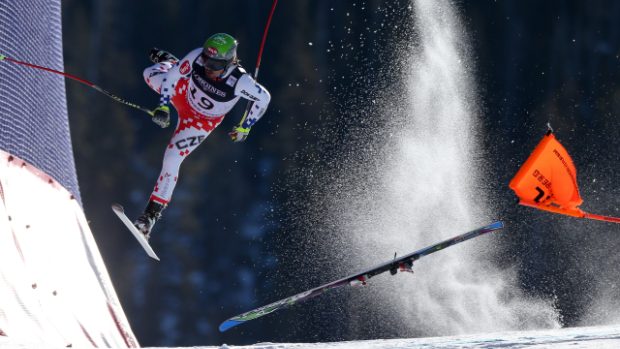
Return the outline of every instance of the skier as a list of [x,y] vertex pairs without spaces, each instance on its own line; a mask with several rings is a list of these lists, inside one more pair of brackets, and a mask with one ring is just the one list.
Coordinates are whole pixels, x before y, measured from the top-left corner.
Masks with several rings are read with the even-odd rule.
[[170,103],[176,108],[178,116],[177,127],[164,153],[162,170],[144,211],[134,222],[135,227],[144,234],[148,239],[155,223],[161,218],[162,212],[169,203],[178,178],[179,169],[183,160],[203,142],[220,123],[241,97],[248,100],[252,103],[246,118],[228,134],[233,142],[243,142],[247,137],[252,126],[263,116],[270,101],[270,93],[259,84],[239,65],[236,52],[238,43],[230,34],[218,33],[208,38],[203,46],[192,50],[181,61],[169,52],[155,48],[151,50],[149,58],[155,64],[145,69],[143,74],[146,82],[151,88],[160,94],[160,105],[153,110],[152,121],[164,129],[170,125]]

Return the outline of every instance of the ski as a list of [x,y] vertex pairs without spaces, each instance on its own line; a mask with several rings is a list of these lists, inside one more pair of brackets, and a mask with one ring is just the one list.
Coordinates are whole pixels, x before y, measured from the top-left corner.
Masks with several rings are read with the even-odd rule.
[[148,256],[160,262],[159,258],[152,248],[145,237],[133,224],[125,214],[124,209],[120,204],[113,204],[112,209],[114,212],[129,230],[133,235],[145,251]]
[[279,310],[305,301],[320,295],[327,291],[348,285],[355,286],[366,285],[368,279],[382,273],[389,271],[391,275],[395,275],[399,271],[412,272],[413,262],[422,257],[484,234],[498,230],[504,227],[503,222],[497,221],[487,226],[482,227],[421,249],[364,271],[349,276],[320,286],[315,288],[277,301],[233,317],[223,322],[219,327],[220,332],[226,331],[233,327],[261,317]]

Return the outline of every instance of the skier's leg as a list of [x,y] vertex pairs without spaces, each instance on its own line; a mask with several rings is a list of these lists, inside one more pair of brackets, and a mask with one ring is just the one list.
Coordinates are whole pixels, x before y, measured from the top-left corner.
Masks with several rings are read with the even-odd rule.
[[149,198],[149,201],[143,213],[135,220],[134,224],[148,239],[151,231],[154,225],[161,217],[163,209],[165,209],[171,199],[177,181],[181,163],[192,151],[196,149],[201,142],[209,135],[210,131],[206,131],[200,128],[190,127],[186,127],[187,121],[180,118],[174,134],[169,143],[164,153],[162,168],[154,189]]
[[221,122],[225,116],[209,117],[196,113],[188,103],[186,99],[188,79],[180,79],[176,87],[175,94],[171,101],[179,116],[176,129],[165,151],[161,172],[144,213],[133,223],[148,237],[156,221],[161,217],[161,212],[167,205],[171,199],[177,181],[181,163],[188,155],[196,149]]
[[171,199],[174,188],[175,188],[181,163],[192,152],[196,149],[223,120],[224,115],[217,117],[208,117],[197,113],[189,104],[186,98],[188,79],[180,79],[175,89],[175,94],[171,101],[177,111],[179,116],[177,126],[164,154],[163,164],[161,172],[151,196],[151,200],[167,205]]
[[203,117],[180,117],[174,134],[165,150],[161,172],[144,213],[134,222],[137,228],[141,231],[148,237],[156,221],[161,217],[161,213],[170,201],[177,182],[181,164],[186,157],[190,154],[206,139],[213,129],[219,125],[223,117],[207,119]]
[[185,158],[195,150],[208,136],[214,127],[210,128],[201,127],[202,123],[192,118],[180,119],[179,124],[165,151],[163,161],[161,172],[151,196],[151,200],[166,205],[171,200],[172,194],[176,185],[181,164]]

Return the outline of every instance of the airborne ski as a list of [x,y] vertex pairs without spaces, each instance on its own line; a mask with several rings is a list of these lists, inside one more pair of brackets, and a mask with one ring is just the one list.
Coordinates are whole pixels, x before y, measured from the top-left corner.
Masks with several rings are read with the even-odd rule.
[[133,235],[145,251],[148,256],[160,262],[159,258],[152,248],[143,234],[139,231],[137,229],[125,214],[123,207],[119,204],[113,204],[112,209],[114,212],[124,224]]
[[487,226],[482,227],[421,249],[414,252],[379,265],[375,267],[329,283],[320,286],[255,309],[233,317],[225,321],[219,326],[219,330],[223,332],[233,327],[266,315],[276,311],[305,301],[320,295],[330,290],[350,285],[352,286],[365,285],[370,278],[388,271],[393,275],[400,271],[412,271],[412,266],[414,261],[422,257],[484,234],[498,230],[504,227],[503,222],[497,221]]

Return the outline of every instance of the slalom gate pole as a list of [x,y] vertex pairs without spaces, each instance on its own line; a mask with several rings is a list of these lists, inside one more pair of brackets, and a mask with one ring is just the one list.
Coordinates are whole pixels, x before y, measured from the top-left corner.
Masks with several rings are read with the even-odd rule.
[[602,221],[616,223],[620,223],[620,218],[607,216],[604,216],[596,214],[586,213],[584,217],[585,218]]
[[154,115],[151,110],[141,106],[125,100],[109,92],[89,81],[68,73],[53,69],[29,63],[17,60],[0,54],[0,61],[5,61],[49,72],[61,75],[65,77],[81,83],[87,86],[92,88],[118,102],[128,106],[142,111],[152,116]]
[[[270,25],[278,0],[274,0],[265,26],[258,54],[257,59],[256,65],[254,73],[254,80],[258,81],[257,80],[259,69],[261,62],[262,55],[268,32]],[[252,102],[248,101],[245,111],[242,118],[238,124],[238,127],[241,127],[247,117],[251,107]]]
[[559,209],[552,206],[547,206],[539,205],[523,201],[519,201],[519,204],[525,206],[534,208],[554,213],[575,217],[608,222],[615,223],[620,223],[620,218],[589,213],[581,211],[582,210],[568,211]]

